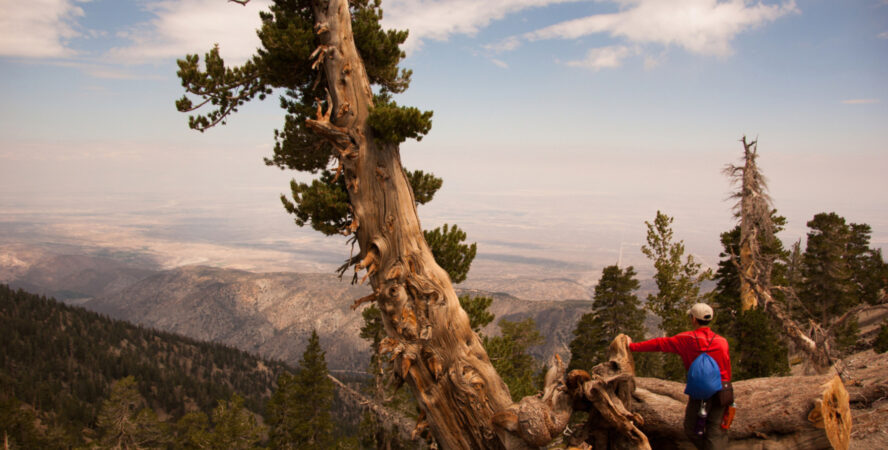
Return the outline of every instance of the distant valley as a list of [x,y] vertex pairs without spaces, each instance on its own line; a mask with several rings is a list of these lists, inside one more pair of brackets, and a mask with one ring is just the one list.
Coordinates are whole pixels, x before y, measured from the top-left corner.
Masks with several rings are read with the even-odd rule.
[[[76,304],[112,317],[198,339],[222,343],[264,356],[295,364],[304,349],[304,341],[313,328],[317,330],[331,370],[364,371],[369,360],[369,345],[358,335],[363,322],[360,312],[350,310],[352,301],[371,292],[368,286],[352,285],[332,274],[278,272],[259,273],[202,266],[186,266],[164,270],[146,260],[128,259],[107,255],[60,254],[50,249],[22,245],[0,245],[0,282]],[[495,297],[490,311],[496,315],[496,321],[481,332],[496,335],[498,319],[518,320],[533,316],[548,342],[532,352],[543,361],[556,352],[568,357],[566,345],[572,337],[571,332],[580,316],[592,306],[588,290],[576,283],[562,279],[532,280],[522,279],[520,283],[510,280],[487,280],[481,285],[492,289],[457,289],[459,294],[485,295]],[[520,299],[497,289],[507,287],[531,294],[532,300]],[[546,291],[553,296],[546,300]]]

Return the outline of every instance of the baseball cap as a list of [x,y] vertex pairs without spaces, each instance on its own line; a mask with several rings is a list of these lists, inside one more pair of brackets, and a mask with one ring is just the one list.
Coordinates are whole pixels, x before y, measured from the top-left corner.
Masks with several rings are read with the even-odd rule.
[[713,309],[709,305],[702,303],[697,303],[690,308],[687,313],[693,317],[699,320],[712,320],[713,316]]

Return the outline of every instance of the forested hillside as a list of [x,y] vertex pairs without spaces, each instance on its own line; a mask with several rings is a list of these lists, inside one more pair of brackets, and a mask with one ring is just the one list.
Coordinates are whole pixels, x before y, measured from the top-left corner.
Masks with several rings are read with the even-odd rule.
[[[129,377],[135,378],[139,394],[147,400],[147,406],[159,413],[158,417],[176,419],[191,411],[211,412],[223,400],[228,401],[235,394],[243,398],[243,407],[256,413],[262,413],[278,377],[288,369],[284,364],[262,360],[243,351],[222,345],[206,343],[113,320],[81,308],[68,306],[50,299],[0,285],[0,377],[0,421],[11,436],[15,436],[15,423],[22,425],[22,414],[34,416],[40,436],[30,436],[34,442],[62,446],[75,445],[92,435],[103,400],[109,398],[113,381]],[[23,446],[29,442],[16,439]]]

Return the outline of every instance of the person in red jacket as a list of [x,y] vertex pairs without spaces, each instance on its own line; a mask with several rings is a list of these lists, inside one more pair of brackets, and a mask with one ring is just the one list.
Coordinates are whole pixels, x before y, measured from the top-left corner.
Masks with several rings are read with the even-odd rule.
[[[635,352],[662,352],[679,354],[687,371],[698,355],[705,351],[716,361],[720,370],[723,390],[706,400],[689,399],[685,412],[684,423],[684,432],[698,449],[721,449],[727,447],[727,431],[719,427],[726,408],[733,403],[733,394],[731,386],[731,367],[728,343],[726,339],[714,333],[708,326],[714,317],[712,307],[698,302],[687,311],[693,327],[692,331],[683,332],[671,337],[662,337],[636,343],[632,343],[630,338],[629,350]],[[708,413],[705,434],[699,437],[694,431],[701,402],[706,402],[705,408]]]

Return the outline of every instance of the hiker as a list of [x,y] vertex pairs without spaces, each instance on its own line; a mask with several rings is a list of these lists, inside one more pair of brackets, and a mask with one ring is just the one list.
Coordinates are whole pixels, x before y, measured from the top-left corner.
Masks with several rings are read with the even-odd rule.
[[[629,350],[635,352],[660,352],[675,353],[681,356],[686,370],[693,370],[693,376],[689,373],[688,386],[685,392],[689,394],[689,400],[685,410],[684,425],[685,434],[698,449],[722,449],[727,447],[727,429],[733,416],[733,409],[726,419],[727,427],[722,426],[723,418],[729,406],[733,406],[733,392],[731,384],[731,367],[727,340],[713,332],[708,326],[714,317],[712,307],[698,302],[687,311],[693,327],[692,331],[683,332],[671,337],[654,338],[643,342],[633,343],[629,339]],[[705,351],[718,366],[712,365],[708,374],[712,387],[703,390],[705,398],[694,398],[690,391],[697,392],[696,386],[704,358],[699,358],[700,363],[694,363]],[[701,418],[701,402],[706,416]]]

